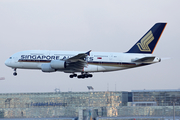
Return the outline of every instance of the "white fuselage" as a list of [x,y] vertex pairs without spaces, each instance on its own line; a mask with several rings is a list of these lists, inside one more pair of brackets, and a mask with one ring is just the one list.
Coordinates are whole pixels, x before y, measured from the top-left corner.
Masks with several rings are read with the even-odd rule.
[[[65,69],[57,69],[57,71],[60,71],[68,73],[81,72],[102,72],[113,71],[137,67],[150,64],[155,63],[160,61],[160,59],[156,57],[151,63],[139,63],[133,62],[133,60],[145,57],[153,56],[150,54],[145,54],[127,53],[123,53],[103,52],[91,52],[89,56],[86,57],[87,64],[81,71],[77,71],[69,69],[63,68]],[[16,53],[6,60],[5,63],[8,67],[14,68],[25,69],[41,69],[42,64],[46,64],[49,63],[54,60],[64,60],[72,57],[79,54],[79,53],[83,53],[85,52],[73,51],[57,51],[39,50],[30,50],[26,51],[23,51]]]

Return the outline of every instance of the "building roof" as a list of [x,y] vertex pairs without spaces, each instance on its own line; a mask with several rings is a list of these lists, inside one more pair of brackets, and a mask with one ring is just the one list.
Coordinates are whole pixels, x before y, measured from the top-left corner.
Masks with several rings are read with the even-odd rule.
[[165,89],[163,90],[133,90],[130,92],[180,92],[180,89]]

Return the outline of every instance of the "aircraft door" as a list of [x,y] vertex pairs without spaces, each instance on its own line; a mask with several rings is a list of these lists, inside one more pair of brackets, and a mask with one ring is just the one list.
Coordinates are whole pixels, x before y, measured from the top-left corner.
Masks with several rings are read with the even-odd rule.
[[13,60],[16,65],[18,65],[18,67],[23,67],[23,63],[22,62],[18,62],[19,60],[17,56],[13,57]]
[[118,60],[119,64],[118,62],[119,66],[122,66],[122,60],[120,56],[118,56]]
[[102,67],[102,62],[103,56],[99,54],[100,55],[94,55],[94,62],[96,63],[97,67],[97,71],[101,71]]
[[110,54],[109,56],[109,60],[113,60],[113,54]]
[[13,57],[13,61],[16,63],[18,63],[18,57]]
[[120,55],[116,58],[118,59],[118,63],[121,68],[122,65],[122,59],[123,59],[121,55]]

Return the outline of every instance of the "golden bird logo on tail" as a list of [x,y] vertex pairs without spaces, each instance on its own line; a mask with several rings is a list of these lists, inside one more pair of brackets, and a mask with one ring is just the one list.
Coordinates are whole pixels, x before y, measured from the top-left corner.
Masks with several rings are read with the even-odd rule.
[[137,47],[138,46],[140,51],[152,52],[151,51],[151,50],[148,45],[154,40],[154,35],[153,37],[152,31],[149,31],[142,39],[140,43],[137,43]]

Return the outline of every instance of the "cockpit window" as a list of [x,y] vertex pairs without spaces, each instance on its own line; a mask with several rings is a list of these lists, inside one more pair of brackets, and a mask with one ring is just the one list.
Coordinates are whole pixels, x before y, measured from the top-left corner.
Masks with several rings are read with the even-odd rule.
[[12,59],[12,57],[8,58],[11,59]]

